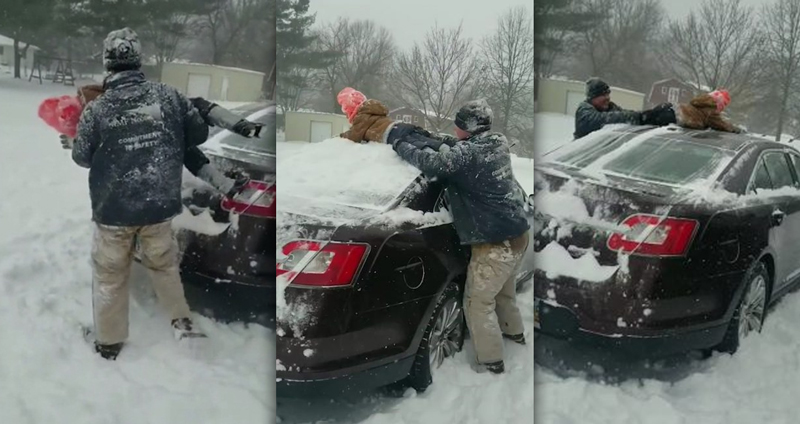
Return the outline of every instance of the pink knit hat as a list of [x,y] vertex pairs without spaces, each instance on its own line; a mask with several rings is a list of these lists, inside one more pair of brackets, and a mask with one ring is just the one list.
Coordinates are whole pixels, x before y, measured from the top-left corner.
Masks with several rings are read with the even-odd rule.
[[337,96],[337,100],[347,117],[349,122],[352,124],[359,107],[367,100],[364,94],[350,87],[343,88]]
[[722,89],[722,90],[718,89],[708,94],[715,100],[717,106],[717,112],[721,112],[731,103],[731,98],[727,90]]

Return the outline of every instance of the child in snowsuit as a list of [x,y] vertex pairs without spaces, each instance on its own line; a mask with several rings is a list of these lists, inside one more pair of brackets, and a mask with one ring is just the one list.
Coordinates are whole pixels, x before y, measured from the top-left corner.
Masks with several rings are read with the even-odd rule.
[[676,113],[676,118],[677,124],[685,128],[701,130],[710,128],[715,130],[733,133],[741,133],[742,129],[727,121],[721,114],[730,103],[731,99],[729,93],[724,90],[717,90],[707,94],[702,94],[695,97],[687,104],[679,104]]
[[359,143],[367,141],[385,142],[386,129],[396,121],[388,117],[388,108],[379,101],[372,99],[367,100],[362,93],[351,88],[347,87],[338,94],[337,99],[348,119],[351,124],[351,128],[339,136]]

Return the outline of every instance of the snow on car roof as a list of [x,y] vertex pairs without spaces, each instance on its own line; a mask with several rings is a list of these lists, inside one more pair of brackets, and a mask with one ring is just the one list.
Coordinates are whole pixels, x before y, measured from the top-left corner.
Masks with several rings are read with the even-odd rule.
[[387,210],[420,174],[419,170],[399,158],[389,145],[376,143],[357,143],[341,138],[333,138],[317,143],[304,143],[284,142],[278,143],[277,166],[281,181],[277,187],[279,199],[286,195],[302,198],[312,201],[344,205],[375,210]]

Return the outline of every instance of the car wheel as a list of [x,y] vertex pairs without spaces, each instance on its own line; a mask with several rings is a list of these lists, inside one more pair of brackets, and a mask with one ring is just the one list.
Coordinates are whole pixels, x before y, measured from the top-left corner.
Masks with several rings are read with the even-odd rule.
[[450,282],[439,298],[431,318],[427,326],[413,365],[407,381],[408,385],[419,392],[424,392],[433,380],[433,376],[446,358],[451,357],[462,349],[465,335],[465,326],[463,306],[461,291],[456,283]]
[[735,311],[724,338],[715,350],[732,354],[736,352],[742,340],[753,332],[760,332],[767,312],[767,304],[770,279],[766,266],[763,262],[758,262],[748,272],[745,277],[743,293]]

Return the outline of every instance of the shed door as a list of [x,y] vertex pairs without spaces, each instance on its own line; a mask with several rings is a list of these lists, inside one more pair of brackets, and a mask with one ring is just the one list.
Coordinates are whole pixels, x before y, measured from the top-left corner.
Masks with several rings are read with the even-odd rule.
[[201,97],[209,100],[211,81],[211,75],[205,74],[201,74],[189,73],[188,78],[187,97]]
[[565,114],[572,116],[574,116],[579,104],[585,100],[585,93],[581,92],[573,91],[567,91],[567,97]]
[[224,76],[222,81],[222,85],[221,89],[220,98],[221,101],[226,101],[228,100],[229,78],[228,76]]
[[311,121],[311,126],[310,143],[319,142],[323,141],[332,137],[332,122]]

